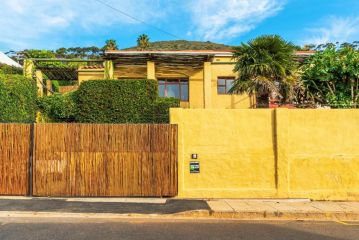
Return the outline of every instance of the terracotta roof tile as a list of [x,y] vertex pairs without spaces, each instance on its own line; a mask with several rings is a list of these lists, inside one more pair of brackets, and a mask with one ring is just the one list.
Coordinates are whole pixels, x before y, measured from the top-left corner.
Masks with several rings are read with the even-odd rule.
[[88,70],[92,70],[101,69],[105,68],[101,65],[90,65],[88,66],[82,66],[81,65],[80,70],[86,70],[84,69]]

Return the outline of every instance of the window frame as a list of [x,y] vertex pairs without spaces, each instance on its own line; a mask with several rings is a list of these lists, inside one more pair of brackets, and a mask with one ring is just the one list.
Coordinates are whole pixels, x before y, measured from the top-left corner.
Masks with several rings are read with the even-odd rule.
[[[178,84],[179,92],[179,100],[182,102],[189,102],[189,91],[190,93],[189,79],[187,78],[159,78],[157,79],[158,83],[158,87],[159,86],[161,85],[164,86],[164,90],[165,96],[163,97],[169,97],[171,96],[167,96],[167,86],[169,85],[173,85],[173,83],[167,83],[170,82],[175,82]],[[187,85],[187,99],[185,100],[182,99],[182,87],[183,85]],[[180,84],[184,82],[188,83],[186,84]],[[165,83],[160,83],[160,81],[162,81]]]
[[[229,88],[227,82],[229,80],[235,81],[236,78],[234,77],[226,76],[228,77],[219,76],[221,77],[217,77],[217,94],[220,95],[231,95],[233,94],[227,92],[230,90],[230,86]],[[225,91],[224,93],[221,93],[218,91],[219,87],[224,87]],[[223,84],[219,84],[219,80],[224,80],[225,82],[224,86]]]

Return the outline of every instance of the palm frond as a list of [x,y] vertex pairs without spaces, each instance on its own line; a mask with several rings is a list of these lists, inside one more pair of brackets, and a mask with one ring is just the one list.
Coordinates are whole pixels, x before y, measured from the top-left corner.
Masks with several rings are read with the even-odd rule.
[[296,68],[294,61],[293,53],[295,48],[293,44],[287,42],[277,35],[266,35],[249,41],[248,43],[243,43],[239,46],[234,48],[235,51],[234,56],[236,63],[234,71],[239,73],[239,77],[235,82],[230,92],[247,93],[253,94],[252,93],[256,92],[260,94],[274,94],[282,99],[294,95],[287,93],[295,91],[290,82],[284,83],[285,80],[291,76]]

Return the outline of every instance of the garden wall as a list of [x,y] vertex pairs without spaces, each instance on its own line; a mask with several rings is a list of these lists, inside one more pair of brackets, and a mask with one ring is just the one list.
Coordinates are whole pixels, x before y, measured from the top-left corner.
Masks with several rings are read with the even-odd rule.
[[[179,129],[178,164],[179,177],[178,182],[179,197],[230,198],[309,198],[317,200],[359,200],[359,132],[359,110],[309,110],[287,109],[230,110],[222,109],[171,109],[171,124],[178,124]],[[199,162],[199,173],[190,173],[190,164],[195,170]],[[197,159],[193,159],[192,154],[197,154]]]

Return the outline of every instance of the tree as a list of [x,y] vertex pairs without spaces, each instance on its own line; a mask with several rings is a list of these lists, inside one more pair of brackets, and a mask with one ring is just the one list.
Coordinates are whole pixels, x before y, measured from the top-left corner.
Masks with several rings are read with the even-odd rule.
[[54,52],[50,50],[44,50],[28,49],[30,50],[25,50],[21,52],[24,58],[55,58],[56,56]]
[[58,58],[66,58],[67,54],[67,49],[63,47],[61,48],[60,48],[55,51],[57,59]]
[[116,40],[110,39],[106,41],[106,45],[104,46],[104,50],[118,50],[118,48]]
[[298,82],[296,78],[296,65],[294,59],[294,53],[295,47],[292,43],[284,41],[280,36],[274,35],[264,35],[234,48],[235,52],[234,57],[236,61],[234,71],[238,73],[238,78],[235,80],[230,92],[235,93],[240,93],[257,94],[258,98],[266,99],[266,104],[268,104],[268,97],[271,96],[276,98],[283,102],[291,101],[294,95],[293,92],[295,86]]
[[301,50],[307,51],[312,50],[313,50],[317,47],[316,46],[315,44],[307,44],[303,46]]
[[343,43],[339,49],[333,44],[328,44],[324,50],[318,52],[309,59],[302,67],[303,76],[302,77],[305,90],[305,101],[323,104],[328,104],[334,107],[358,107],[359,99],[359,51],[354,49],[352,45]]
[[141,50],[143,51],[144,50],[148,48],[149,46],[150,41],[149,37],[145,34],[142,34],[138,37],[137,42],[137,47]]

